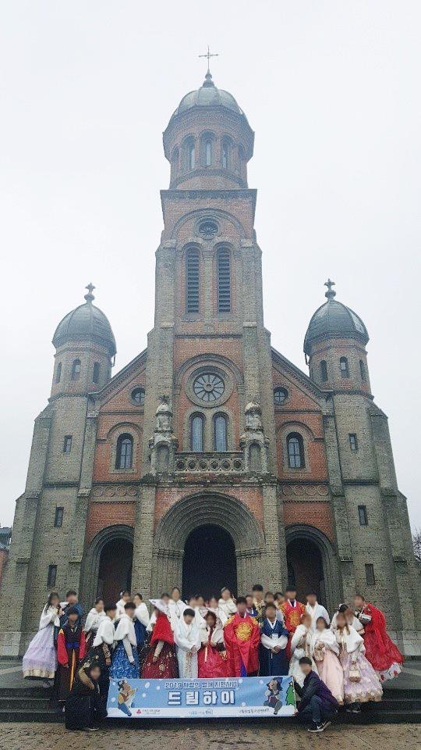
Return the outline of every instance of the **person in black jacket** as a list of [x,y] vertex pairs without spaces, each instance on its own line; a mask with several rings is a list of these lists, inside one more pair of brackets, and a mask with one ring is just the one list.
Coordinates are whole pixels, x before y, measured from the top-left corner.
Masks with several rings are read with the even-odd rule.
[[312,668],[312,662],[310,658],[306,657],[302,657],[299,661],[300,668],[305,676],[303,687],[294,682],[295,691],[300,698],[300,702],[298,708],[298,718],[303,721],[311,720],[312,724],[308,731],[314,733],[323,732],[331,722],[329,719],[338,712],[339,705],[329,689]]
[[101,676],[101,671],[98,658],[94,657],[91,661],[86,661],[78,671],[70,693],[66,701],[65,708],[65,723],[66,729],[73,730],[82,730],[93,731],[98,728],[93,723],[103,717],[103,710],[98,682]]

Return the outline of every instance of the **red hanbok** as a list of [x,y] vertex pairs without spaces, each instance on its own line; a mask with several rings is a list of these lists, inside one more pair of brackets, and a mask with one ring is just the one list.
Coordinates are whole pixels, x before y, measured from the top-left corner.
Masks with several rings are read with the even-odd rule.
[[[288,598],[280,607],[284,618],[284,626],[289,632],[291,637],[295,632],[296,628],[301,624],[301,617],[306,612],[305,605],[295,600],[294,607]],[[291,658],[291,638],[288,642],[286,649],[286,656],[288,660]]]
[[201,648],[198,653],[198,674],[199,678],[216,678],[223,677],[228,677],[226,649],[224,641],[223,632],[221,627],[215,626],[206,629],[207,640],[203,643]]
[[[364,626],[364,636],[365,656],[378,673],[381,680],[384,681],[397,676],[401,671],[401,666],[404,661],[404,657],[388,635],[386,629],[386,620],[383,612],[375,607],[370,603],[366,603],[361,613]],[[371,617],[370,621],[365,620],[364,615]]]
[[178,678],[178,665],[175,648],[173,632],[167,615],[162,612],[158,612],[156,622],[154,626],[146,659],[142,671],[141,677],[151,679],[171,679]]
[[305,605],[295,600],[295,606],[293,606],[290,600],[286,600],[281,606],[280,608],[283,614],[284,620],[284,626],[292,635],[296,629],[301,623],[301,619],[302,615],[306,612]]
[[260,629],[256,620],[246,613],[243,617],[238,612],[228,620],[224,627],[224,636],[227,652],[227,675],[239,677],[253,674],[257,672],[259,668]]

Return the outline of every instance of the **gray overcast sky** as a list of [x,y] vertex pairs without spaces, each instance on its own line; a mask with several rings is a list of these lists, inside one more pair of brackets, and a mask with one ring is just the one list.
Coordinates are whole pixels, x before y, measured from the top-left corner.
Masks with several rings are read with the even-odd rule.
[[118,344],[116,372],[141,351],[153,322],[154,256],[162,226],[159,189],[168,187],[169,170],[162,151],[161,134],[183,94],[202,85],[206,64],[196,56],[209,44],[220,56],[211,64],[215,83],[235,95],[256,133],[255,155],[249,167],[249,185],[259,189],[256,228],[263,252],[266,325],[272,332],[272,345],[305,370],[302,342],[311,313],[325,300],[323,283],[329,275],[336,281],[338,298],[359,312],[370,332],[369,365],[376,402],[389,416],[400,487],[408,497],[412,524],[421,526],[419,491],[420,434],[419,339],[420,314],[421,50],[421,3],[417,0],[326,1],[232,0],[162,2],[78,0],[2,0],[0,37],[0,189],[2,398],[0,523],[11,523],[15,499],[24,489],[33,420],[48,400],[53,362],[52,334],[61,317],[83,300],[84,287],[91,279],[96,286],[96,301],[110,319]]

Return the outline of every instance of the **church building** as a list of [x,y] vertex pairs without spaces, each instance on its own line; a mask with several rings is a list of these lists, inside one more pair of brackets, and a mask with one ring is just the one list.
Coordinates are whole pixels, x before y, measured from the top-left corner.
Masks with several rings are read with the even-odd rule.
[[398,489],[386,414],[373,402],[367,358],[368,330],[359,315],[337,299],[331,280],[326,283],[325,300],[310,320],[303,344],[310,374],[305,373],[272,347],[263,314],[261,254],[254,227],[256,191],[248,187],[247,166],[253,155],[254,135],[246,116],[231,94],[216,87],[208,70],[203,86],[183,97],[163,133],[164,152],[171,169],[169,188],[161,192],[163,229],[156,255],[155,320],[144,351],[112,377],[117,346],[109,320],[96,305],[91,283],[83,303],[63,317],[54,334],[55,357],[49,405],[36,417],[25,493],[17,500],[11,547],[0,592],[0,654],[21,655],[37,625],[49,591],[76,588],[85,610],[98,595],[115,602],[122,587],[153,597],[179,584],[184,594],[218,594],[223,585],[245,595],[257,581],[273,592],[295,582],[301,600],[309,588],[318,591],[320,601],[332,612],[342,601],[350,602],[359,591],[385,612],[390,631],[406,654],[419,653],[420,599],[406,501]]

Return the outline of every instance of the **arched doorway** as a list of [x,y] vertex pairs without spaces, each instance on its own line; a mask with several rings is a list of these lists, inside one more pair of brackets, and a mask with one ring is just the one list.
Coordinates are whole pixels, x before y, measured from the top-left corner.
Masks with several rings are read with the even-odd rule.
[[319,602],[325,604],[326,600],[324,576],[322,558],[321,552],[314,542],[307,540],[294,539],[287,546],[288,580],[290,584],[295,585],[297,589],[297,596],[300,601],[305,602],[305,596],[309,590],[313,590],[317,592]]
[[112,540],[105,544],[101,552],[99,564],[97,596],[102,596],[106,602],[114,602],[118,601],[120,590],[127,588],[130,592],[131,588],[132,568],[133,544],[126,540],[117,538]]
[[[193,570],[194,566],[188,562],[190,556],[187,544],[190,535],[197,532],[196,543],[199,550],[203,549],[204,534],[199,530],[204,527],[214,528],[215,545],[221,534],[225,531],[224,546],[224,555],[230,550],[235,549],[236,573],[236,593],[248,591],[254,581],[261,580],[265,549],[263,532],[256,519],[244,503],[235,497],[208,491],[183,498],[170,507],[158,524],[154,537],[151,591],[162,592],[182,583],[183,579],[183,569],[187,572]],[[200,563],[208,565],[207,577],[208,583],[207,590],[212,589],[209,593],[214,593],[214,586],[218,585],[208,561],[204,558]],[[193,590],[186,593],[197,593],[197,584],[202,582],[191,580],[186,582],[186,586],[194,586]],[[229,562],[225,567],[235,570],[233,563]],[[221,585],[228,585],[230,581],[223,579]]]
[[343,595],[337,553],[333,545],[327,536],[317,528],[306,524],[295,524],[286,528],[288,579],[297,586],[297,596],[301,601],[305,601],[305,595],[310,589],[314,589],[318,595],[319,601],[327,607],[328,611],[333,611],[343,599]]
[[183,581],[182,588],[184,597],[197,593],[202,594],[206,599],[212,595],[218,595],[222,587],[226,586],[235,592],[237,591],[237,576],[235,547],[234,542],[230,534],[220,526],[212,524],[198,526],[189,535],[185,543],[183,565]]
[[117,601],[118,595],[122,588],[130,588],[131,571],[132,567],[134,529],[123,524],[116,524],[102,529],[91,541],[85,551],[82,566],[80,585],[80,599],[85,608],[90,608],[95,597],[100,595],[108,600]]

